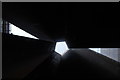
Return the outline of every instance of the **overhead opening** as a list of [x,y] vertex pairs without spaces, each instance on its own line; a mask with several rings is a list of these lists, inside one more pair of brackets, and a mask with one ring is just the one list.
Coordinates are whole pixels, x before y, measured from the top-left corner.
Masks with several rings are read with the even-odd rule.
[[89,48],[89,49],[94,51],[98,53],[101,53],[101,48]]
[[26,37],[36,39],[40,39],[28,33],[21,29],[10,23],[9,22],[9,26],[10,30],[9,33],[15,35]]
[[119,48],[89,48],[89,49],[98,53],[112,59],[119,62],[118,57],[119,52]]
[[63,42],[57,42],[55,47],[55,51],[61,55],[64,55],[69,49],[65,41],[61,41]]

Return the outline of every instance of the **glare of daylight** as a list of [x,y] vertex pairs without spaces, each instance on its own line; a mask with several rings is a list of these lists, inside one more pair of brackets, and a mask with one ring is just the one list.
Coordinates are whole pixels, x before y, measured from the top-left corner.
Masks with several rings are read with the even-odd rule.
[[10,23],[9,22],[10,32],[9,31],[10,35],[12,33],[14,35],[22,36],[35,39],[39,39],[38,38],[28,33],[21,29]]
[[65,41],[61,42],[57,42],[55,47],[55,51],[61,55],[64,55],[69,49]]

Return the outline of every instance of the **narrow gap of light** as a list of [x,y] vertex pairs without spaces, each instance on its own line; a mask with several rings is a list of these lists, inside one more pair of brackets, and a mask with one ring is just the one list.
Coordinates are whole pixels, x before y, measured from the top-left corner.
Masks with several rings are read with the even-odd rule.
[[91,50],[96,52],[109,58],[119,62],[118,57],[119,51],[118,53],[118,48],[88,48]]
[[98,53],[101,53],[101,49],[99,48],[89,48],[89,49],[94,51]]
[[21,29],[10,23],[9,22],[10,30],[10,35],[12,33],[14,35],[22,36],[35,39],[39,39],[38,38],[28,33]]
[[57,42],[55,47],[55,51],[61,55],[64,55],[69,49],[65,41],[61,42]]

